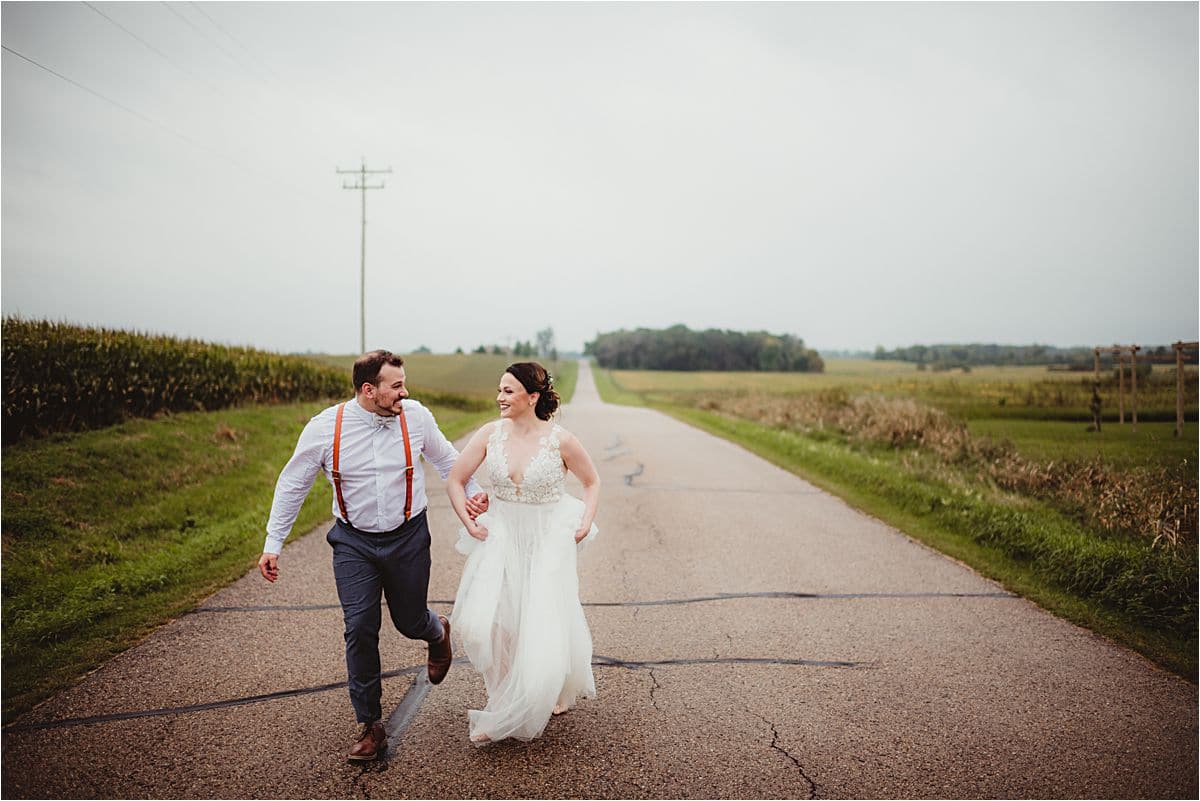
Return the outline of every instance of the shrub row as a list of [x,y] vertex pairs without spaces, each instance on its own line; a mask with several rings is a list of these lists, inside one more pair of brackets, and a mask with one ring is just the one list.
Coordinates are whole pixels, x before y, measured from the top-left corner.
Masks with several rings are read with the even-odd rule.
[[1070,460],[1045,463],[1022,456],[1010,442],[972,435],[965,424],[940,410],[909,399],[867,395],[850,397],[843,389],[790,396],[743,393],[711,393],[688,398],[698,408],[807,434],[823,431],[840,432],[854,441],[921,451],[967,475],[1002,489],[1048,501],[1074,513],[1103,534],[1129,534],[1159,549],[1196,548],[1198,533],[1197,512],[1200,494],[1191,468],[1185,467],[1185,476],[1157,467],[1118,469],[1097,458],[1085,461]]
[[132,417],[149,417],[165,412],[215,410],[245,402],[260,403],[292,402],[345,395],[351,390],[348,374],[304,358],[168,337],[52,322],[5,318],[2,325],[3,375],[3,440],[6,445],[23,437],[104,427]]

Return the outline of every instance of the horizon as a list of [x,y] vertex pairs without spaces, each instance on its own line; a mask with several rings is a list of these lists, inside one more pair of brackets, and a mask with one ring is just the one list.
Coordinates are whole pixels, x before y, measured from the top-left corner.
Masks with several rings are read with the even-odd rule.
[[[915,347],[975,347],[1026,348],[1045,347],[1061,351],[1090,350],[1118,345],[1137,345],[1143,352],[1155,348],[1171,348],[1175,342],[1196,341],[1183,339],[1166,342],[1132,343],[1107,343],[1092,345],[1057,345],[1041,342],[1016,343],[1010,342],[967,341],[945,342],[913,342],[888,346],[882,344],[871,348],[823,347],[810,343],[802,337],[798,337],[808,349],[816,350],[819,355],[829,353],[864,354],[871,355],[881,346],[886,352]],[[149,337],[173,337],[179,339],[190,339],[216,345],[239,348],[247,348],[288,355],[353,356],[357,351],[287,350],[274,350],[247,343],[187,336],[165,331],[154,331],[100,324],[83,323],[62,319],[31,318],[5,313],[2,319],[9,319],[121,331]],[[463,355],[471,355],[481,344],[487,348],[498,347],[510,352],[517,342],[534,342],[535,338],[532,334],[527,337],[518,337],[508,344],[495,340],[451,347],[443,350],[429,347],[428,352],[434,355],[457,355],[456,348],[461,348]],[[571,348],[555,344],[560,354],[577,354],[582,357],[588,357],[584,347]],[[420,343],[408,349],[383,348],[404,355],[420,352],[425,345]],[[692,331],[737,329],[703,329],[686,326]],[[647,329],[645,325],[626,330]],[[787,332],[766,332],[777,336]],[[595,339],[585,342],[585,347]],[[664,329],[648,329],[658,331]],[[376,348],[368,347],[368,351]]]

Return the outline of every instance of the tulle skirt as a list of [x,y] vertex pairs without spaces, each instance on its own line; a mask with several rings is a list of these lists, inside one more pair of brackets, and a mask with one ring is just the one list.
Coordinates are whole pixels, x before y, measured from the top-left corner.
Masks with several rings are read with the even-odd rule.
[[[592,641],[579,598],[576,562],[578,547],[573,539],[585,509],[582,500],[564,494],[559,501],[545,504],[520,504],[492,498],[488,512],[477,519],[490,532],[484,542],[472,538],[461,528],[456,548],[467,556],[451,619],[452,632],[475,669],[483,676],[488,698],[485,710],[469,710],[471,740],[478,742],[514,738],[527,741],[541,735],[556,705],[572,706],[579,696],[595,698],[595,686],[591,665]],[[582,544],[592,541],[599,532],[594,525]]]

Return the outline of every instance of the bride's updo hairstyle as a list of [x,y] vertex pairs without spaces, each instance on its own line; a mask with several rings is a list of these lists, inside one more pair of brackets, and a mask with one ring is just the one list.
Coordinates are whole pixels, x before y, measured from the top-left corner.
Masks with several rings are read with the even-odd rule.
[[549,420],[559,406],[560,402],[559,396],[553,388],[551,377],[543,366],[535,362],[512,363],[505,371],[519,381],[528,393],[539,393],[539,397],[534,410],[537,417],[542,420]]

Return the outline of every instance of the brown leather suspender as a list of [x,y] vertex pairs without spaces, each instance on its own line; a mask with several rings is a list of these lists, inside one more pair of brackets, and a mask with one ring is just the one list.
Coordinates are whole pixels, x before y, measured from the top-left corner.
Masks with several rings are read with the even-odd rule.
[[[350,519],[348,515],[342,491],[341,476],[339,469],[340,441],[344,410],[346,403],[338,405],[336,416],[333,443],[332,466],[331,473],[335,488],[338,505],[341,512],[343,521],[350,525]],[[413,491],[413,478],[414,470],[409,433],[405,415],[402,408],[398,415],[402,432],[406,463],[405,473],[406,477],[406,496],[404,518],[407,523],[411,515]]]
[[332,468],[331,474],[335,487],[336,495],[343,521],[349,525],[350,521],[343,496],[339,468],[340,439],[345,403],[338,405],[336,416],[333,443]]
[[404,515],[405,522],[410,519],[413,491],[413,483],[414,467],[406,418],[402,407],[399,415],[403,438],[406,462],[405,472],[406,476],[406,497]]

